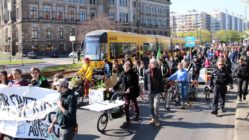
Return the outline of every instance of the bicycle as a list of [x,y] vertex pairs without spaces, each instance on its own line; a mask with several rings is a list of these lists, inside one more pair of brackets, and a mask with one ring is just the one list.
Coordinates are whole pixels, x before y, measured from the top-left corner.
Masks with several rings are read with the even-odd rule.
[[144,78],[143,77],[139,77],[139,81],[140,91],[139,95],[142,100],[142,101],[147,102],[148,100],[148,92],[147,94],[144,90]]
[[208,86],[205,86],[204,89],[205,97],[206,101],[209,101],[210,99],[210,94],[211,92]]
[[197,101],[197,90],[196,85],[190,82],[189,85],[189,89],[188,93],[189,99],[192,99],[193,101]]
[[165,95],[164,102],[165,100],[164,104],[164,108],[169,111],[170,110],[172,101],[176,103],[177,104],[175,105],[180,104],[180,92],[178,84],[178,82],[172,82],[172,83],[168,91],[166,93],[165,91]]
[[108,101],[103,103],[103,104],[106,103],[113,103],[117,105],[114,107],[108,108],[102,113],[98,119],[97,126],[97,130],[102,133],[104,132],[107,126],[109,120],[111,121],[115,119],[120,118],[123,116],[124,116],[123,105],[124,105],[124,101],[119,99],[117,98],[119,97],[115,98],[118,100],[113,100],[116,99],[113,97],[120,95],[120,93],[119,92],[115,92],[112,96],[110,100]]

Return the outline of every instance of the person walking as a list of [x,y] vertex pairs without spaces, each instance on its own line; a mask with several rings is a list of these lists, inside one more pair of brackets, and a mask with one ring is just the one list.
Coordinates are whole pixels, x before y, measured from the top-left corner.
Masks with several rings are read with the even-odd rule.
[[104,67],[105,81],[106,88],[108,89],[112,86],[112,82],[111,78],[112,74],[112,63],[110,62],[106,59],[104,59]]
[[239,61],[239,65],[237,69],[236,68],[235,73],[237,78],[238,86],[238,91],[239,101],[242,101],[242,94],[243,96],[243,100],[246,100],[247,90],[248,81],[249,75],[249,71],[246,64],[245,63],[243,58],[242,57]]
[[48,81],[46,77],[42,76],[40,73],[40,69],[36,68],[37,67],[32,67],[31,70],[31,75],[32,79],[31,80],[31,84],[29,85],[34,86],[45,88],[49,88],[50,86]]
[[114,88],[110,88],[109,91],[112,91],[112,89],[116,90],[119,89],[119,88],[122,83],[123,87],[124,95],[125,104],[125,108],[126,122],[121,126],[124,128],[126,128],[130,126],[130,112],[129,114],[130,101],[132,101],[134,106],[135,112],[136,114],[134,119],[137,121],[139,120],[139,114],[140,116],[139,109],[137,101],[137,98],[139,94],[138,76],[132,69],[131,65],[128,60],[124,65],[124,71],[121,75],[118,82],[112,87]]
[[7,85],[11,85],[12,81],[11,83],[11,80],[8,79],[8,76],[7,71],[4,70],[0,72],[0,84]]
[[211,114],[217,115],[218,113],[218,105],[219,99],[221,96],[221,108],[222,112],[225,112],[225,101],[227,90],[227,85],[233,83],[232,78],[229,71],[225,66],[225,64],[224,59],[220,58],[219,58],[217,62],[217,67],[214,72],[213,74],[212,72],[210,83],[210,87],[214,87],[214,91],[213,108]]
[[77,123],[76,115],[77,107],[77,101],[76,96],[75,96],[73,91],[68,88],[69,82],[65,79],[60,79],[53,85],[55,85],[58,92],[61,93],[60,99],[57,103],[59,109],[58,110],[56,114],[56,116],[53,120],[48,129],[48,132],[51,133],[53,129],[56,122],[58,122],[60,129],[60,140],[72,140],[74,136],[77,132],[76,131],[78,126]]
[[22,79],[22,71],[19,69],[14,69],[12,72],[13,80],[13,84],[12,82],[11,86],[28,86],[29,84],[26,80]]
[[77,57],[79,63],[81,60],[81,53],[80,48],[77,52]]
[[149,67],[146,71],[145,69],[144,78],[144,91],[149,92],[149,98],[150,106],[151,110],[152,118],[150,122],[150,124],[154,124],[156,126],[160,126],[159,116],[159,112],[160,94],[163,92],[164,88],[162,73],[160,69],[158,68],[158,64],[156,60],[157,59],[151,59],[150,62]]

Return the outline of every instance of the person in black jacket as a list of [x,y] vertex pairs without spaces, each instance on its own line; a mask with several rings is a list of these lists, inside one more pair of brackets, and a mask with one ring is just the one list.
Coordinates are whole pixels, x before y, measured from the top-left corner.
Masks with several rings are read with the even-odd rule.
[[73,91],[68,88],[69,83],[68,82],[66,79],[59,79],[55,84],[57,91],[61,93],[61,95],[60,99],[57,103],[59,109],[58,110],[56,114],[56,116],[53,120],[52,123],[48,129],[48,132],[51,133],[56,122],[58,122],[59,125],[61,129],[60,130],[60,140],[72,140],[74,136],[77,132],[76,133],[77,127],[77,121],[76,117],[77,107],[77,101],[76,96],[75,96]]
[[193,83],[197,88],[198,86],[198,80],[201,68],[202,68],[202,65],[201,60],[196,57],[198,56],[193,56],[193,60],[188,68],[188,73],[192,67],[192,79]]
[[160,93],[162,93],[163,92],[164,84],[162,75],[161,70],[156,66],[158,65],[156,60],[155,59],[151,59],[150,62],[150,68],[145,71],[144,78],[144,90],[148,92],[149,92],[149,97],[150,105],[151,109],[152,119],[150,123],[150,124],[154,124],[156,126],[160,126],[159,117],[158,119],[159,113]]
[[158,66],[162,73],[163,78],[166,79],[168,77],[169,77],[170,74],[169,73],[170,69],[169,71],[169,67],[166,61],[165,62],[162,58],[158,60]]
[[220,58],[217,63],[217,67],[214,72],[211,76],[210,85],[212,87],[214,87],[214,96],[213,105],[213,109],[211,113],[212,114],[217,115],[218,113],[218,106],[219,98],[220,96],[222,100],[221,102],[221,106],[222,112],[225,112],[225,99],[227,91],[227,85],[233,83],[232,78],[229,71],[225,66],[225,60]]
[[[130,116],[129,112],[130,100],[132,101],[135,109],[136,114],[135,116],[135,120],[138,121],[139,119],[139,110],[137,100],[137,98],[139,94],[139,88],[138,79],[138,75],[132,70],[131,65],[129,61],[126,61],[124,65],[124,71],[121,75],[118,82],[114,85],[113,89],[115,90],[119,89],[119,88],[121,84],[124,92],[125,107],[126,123],[125,121],[122,127],[128,127],[130,124]],[[110,88],[109,91],[112,91],[112,88]]]
[[243,58],[242,57],[239,61],[239,65],[237,69],[235,71],[236,76],[238,81],[237,80],[238,84],[238,89],[239,101],[241,101],[242,99],[242,93],[243,95],[243,100],[247,100],[246,99],[247,91],[248,80],[249,76],[249,71],[246,64],[245,63]]

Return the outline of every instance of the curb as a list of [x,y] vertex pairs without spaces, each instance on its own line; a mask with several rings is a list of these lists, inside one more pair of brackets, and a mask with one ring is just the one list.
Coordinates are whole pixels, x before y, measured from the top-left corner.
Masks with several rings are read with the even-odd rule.
[[235,118],[234,136],[233,140],[248,140],[249,138],[249,115],[248,117],[249,113],[249,101],[248,96],[246,101],[237,101],[237,106]]

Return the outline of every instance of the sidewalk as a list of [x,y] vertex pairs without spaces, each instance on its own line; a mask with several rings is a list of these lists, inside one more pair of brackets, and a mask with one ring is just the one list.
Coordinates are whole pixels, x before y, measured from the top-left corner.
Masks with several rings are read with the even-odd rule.
[[234,140],[248,140],[249,138],[249,113],[248,115],[249,111],[249,96],[247,96],[247,100],[245,101],[237,102],[237,108],[235,118],[235,123],[234,136]]

